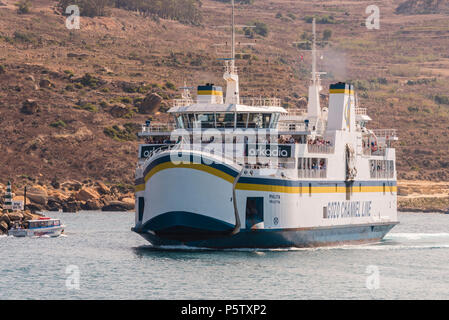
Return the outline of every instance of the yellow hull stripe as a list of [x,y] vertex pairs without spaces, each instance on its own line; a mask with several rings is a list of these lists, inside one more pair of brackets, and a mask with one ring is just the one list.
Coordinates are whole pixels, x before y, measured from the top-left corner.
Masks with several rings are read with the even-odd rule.
[[[305,186],[300,187],[298,186],[287,186],[267,185],[257,184],[237,183],[236,188],[238,190],[273,192],[295,194],[306,194],[311,193],[315,194],[336,193],[347,193],[346,187],[340,186],[311,187]],[[225,180],[232,184],[235,181],[233,177],[219,170],[203,164],[196,164],[192,163],[188,164],[182,164],[176,165],[171,162],[167,162],[156,166],[145,176],[145,184],[141,184],[134,187],[136,192],[145,190],[147,181],[155,174],[163,170],[174,168],[187,168],[206,172]],[[377,193],[384,192],[384,186],[355,186],[352,187],[352,193]],[[390,192],[397,193],[397,186],[385,186],[385,192]]]
[[[237,183],[236,189],[240,190],[253,191],[275,192],[280,193],[300,194],[304,194],[313,193],[313,194],[346,193],[346,187],[310,187],[306,186],[301,187],[291,186],[261,185],[255,184]],[[384,191],[383,186],[369,186],[355,187],[351,188],[353,193],[376,193]],[[385,192],[397,192],[397,186],[385,186]]]
[[[171,162],[166,162],[156,166],[148,172],[144,179],[145,183],[154,175],[159,172],[163,170],[175,168],[187,168],[201,171],[206,172],[213,175],[232,183],[234,182],[234,178],[231,176],[219,170],[203,164],[197,164],[193,163],[187,164],[179,164],[177,165]],[[145,190],[145,184],[141,184],[134,187],[136,192]]]
[[345,94],[354,95],[354,90],[342,89],[331,89],[330,92],[332,94]]

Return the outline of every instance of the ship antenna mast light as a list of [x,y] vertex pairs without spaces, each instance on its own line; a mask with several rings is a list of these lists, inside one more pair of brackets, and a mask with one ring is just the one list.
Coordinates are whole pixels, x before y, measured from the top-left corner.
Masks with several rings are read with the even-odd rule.
[[[255,28],[255,26],[237,25],[235,23],[235,0],[231,0],[232,11],[231,16],[231,48],[230,57],[228,52],[224,54],[228,57],[223,58],[219,58],[219,60],[223,60],[225,63],[225,72],[223,77],[227,84],[226,93],[226,97],[225,104],[240,104],[239,87],[239,79],[236,66],[235,67],[236,51],[236,28]],[[229,43],[225,43],[217,44],[213,45],[218,48],[219,47],[227,47]],[[254,46],[256,43],[243,43],[239,42],[238,45]],[[229,28],[229,24],[228,26],[220,26],[215,28]]]

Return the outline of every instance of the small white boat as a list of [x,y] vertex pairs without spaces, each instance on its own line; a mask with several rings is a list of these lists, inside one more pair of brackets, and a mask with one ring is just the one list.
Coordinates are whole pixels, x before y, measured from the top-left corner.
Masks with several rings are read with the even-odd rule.
[[22,237],[45,236],[56,237],[60,235],[64,231],[65,225],[62,225],[60,219],[52,219],[47,217],[43,217],[36,220],[32,220],[28,221],[28,228],[18,228],[14,227],[9,230],[8,234],[17,237]]

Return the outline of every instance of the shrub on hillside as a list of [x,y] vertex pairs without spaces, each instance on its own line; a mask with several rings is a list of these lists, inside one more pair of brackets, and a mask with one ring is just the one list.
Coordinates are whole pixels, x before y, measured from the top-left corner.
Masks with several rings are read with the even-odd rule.
[[323,40],[326,41],[330,39],[332,35],[332,31],[328,29],[327,29],[323,31]]
[[336,24],[337,22],[334,17],[333,15],[323,15],[323,16],[306,16],[304,19],[306,23],[312,23],[314,17],[316,18],[316,23],[319,24]]
[[112,0],[59,0],[58,6],[64,15],[67,7],[73,5],[77,5],[80,10],[80,15],[85,16],[91,17],[100,16],[104,16],[108,14],[107,8],[113,4]]
[[449,96],[439,95],[435,95],[434,97],[434,101],[438,104],[442,104],[449,105]]
[[162,18],[176,20],[182,23],[195,25],[199,25],[202,19],[201,13],[199,9],[201,5],[201,1],[197,0],[172,0],[168,1],[156,0],[115,0],[115,5],[117,8],[121,8],[138,12],[145,16],[152,17],[156,16]]
[[267,36],[269,32],[268,27],[265,23],[257,21],[250,23],[255,27],[250,28],[248,27],[244,27],[243,30],[245,34],[246,37],[250,38],[254,38],[254,37],[256,34],[262,36],[262,37],[266,37]]
[[16,8],[17,6],[17,13],[22,14],[28,14],[30,11],[32,5],[30,1],[28,0],[23,0],[15,4]]

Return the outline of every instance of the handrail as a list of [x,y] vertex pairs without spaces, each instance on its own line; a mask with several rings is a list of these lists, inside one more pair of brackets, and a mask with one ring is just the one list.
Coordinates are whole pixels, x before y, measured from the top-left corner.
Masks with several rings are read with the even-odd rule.
[[[281,99],[277,98],[273,98],[269,97],[270,98],[260,97],[240,97],[240,102],[239,104],[251,106],[268,107],[274,107],[272,106],[280,107],[281,105]],[[171,104],[175,107],[183,107],[198,103],[198,100],[188,99],[174,99]]]
[[142,125],[142,133],[162,132],[166,132],[173,131],[175,127],[175,124],[171,122],[166,122],[168,123],[159,123],[151,124],[150,126],[144,125]]
[[376,137],[381,138],[386,138],[388,139],[393,138],[397,138],[397,129],[372,129],[371,131],[374,133]]
[[281,105],[281,99],[277,98],[273,98],[255,97],[241,97],[240,100],[240,104],[245,105],[251,106],[268,107],[274,107],[272,106],[280,107]]
[[317,153],[326,154],[330,154],[334,153],[335,149],[333,146],[329,145],[321,145],[307,144],[307,149],[309,153]]
[[358,115],[367,115],[367,108],[361,108],[357,107],[359,108],[355,108],[355,114]]

